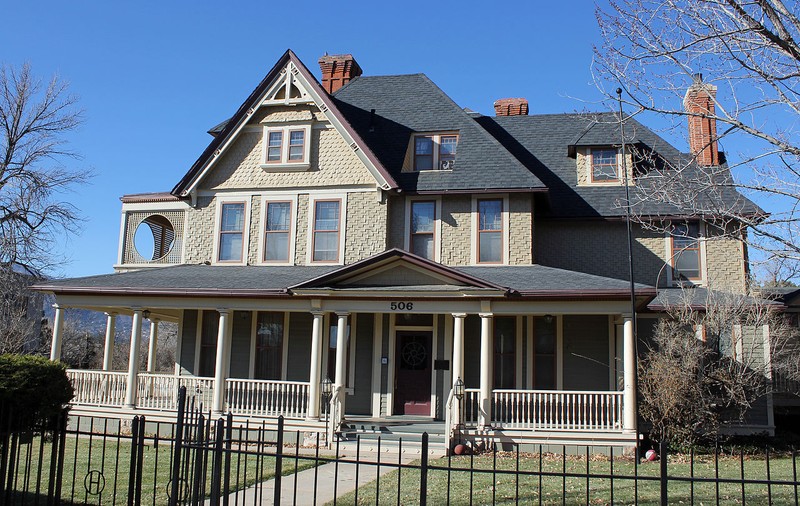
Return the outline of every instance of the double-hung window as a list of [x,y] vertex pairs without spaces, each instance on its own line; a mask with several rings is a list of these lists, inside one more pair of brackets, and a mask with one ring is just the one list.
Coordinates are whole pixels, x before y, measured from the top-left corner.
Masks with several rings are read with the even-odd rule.
[[454,134],[428,134],[424,135],[419,135],[414,137],[414,171],[431,170],[450,170],[454,168],[458,141],[458,135]]
[[278,262],[282,263],[289,262],[290,258],[291,245],[292,201],[266,201],[265,222],[265,239],[263,260],[266,262]]
[[696,221],[691,221],[674,224],[671,240],[671,252],[672,276],[673,280],[677,281],[684,280],[700,280],[702,277],[701,258],[700,235],[700,223]]
[[503,236],[503,199],[479,199],[477,202],[477,241],[478,263],[503,263],[503,258],[504,245]]
[[341,200],[337,199],[314,201],[313,227],[312,234],[312,262],[330,262],[335,263],[340,261],[339,254],[340,252]]
[[310,126],[287,126],[289,127],[265,128],[264,157],[263,168],[305,168],[309,166],[310,150],[309,140],[310,134]]
[[618,150],[611,148],[592,148],[590,157],[591,163],[591,181],[595,183],[602,183],[619,182]]
[[409,225],[410,231],[409,244],[409,248],[411,252],[417,255],[430,260],[436,260],[435,256],[436,212],[436,201],[418,200],[413,200],[410,204],[410,212]]
[[229,202],[221,204],[219,223],[219,229],[217,261],[222,262],[241,262],[243,258],[244,248],[244,231],[246,210],[244,202]]

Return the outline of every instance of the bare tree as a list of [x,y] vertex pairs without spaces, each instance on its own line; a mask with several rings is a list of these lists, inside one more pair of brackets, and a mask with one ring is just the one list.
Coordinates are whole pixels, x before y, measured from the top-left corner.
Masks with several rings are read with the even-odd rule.
[[666,317],[659,320],[652,339],[644,348],[639,364],[640,414],[651,426],[651,436],[678,444],[691,444],[700,439],[718,437],[722,425],[744,421],[751,410],[758,409],[757,402],[765,396],[777,391],[785,392],[787,387],[795,388],[800,377],[800,354],[796,353],[799,332],[781,313],[780,306],[753,296],[710,291],[702,301],[692,289],[686,289],[681,299],[668,307]]
[[[55,256],[54,240],[62,233],[74,231],[79,219],[76,208],[63,200],[63,194],[89,178],[87,171],[77,171],[64,166],[67,161],[76,159],[77,155],[66,148],[66,136],[81,123],[81,112],[76,106],[76,98],[68,93],[67,84],[55,76],[45,85],[34,77],[28,64],[18,68],[0,66],[0,274],[3,279],[22,279],[31,284],[62,259]],[[1,313],[0,340],[9,339],[16,341],[28,331],[14,324],[26,325],[24,315],[19,310]],[[2,300],[14,300],[18,310],[22,303],[18,301],[32,300],[25,283],[4,283],[0,289]]]
[[[800,141],[795,124],[800,117],[800,5],[794,2],[787,5],[781,0],[618,0],[596,10],[604,44],[596,46],[594,72],[598,86],[610,98],[616,99],[615,88],[621,87],[628,112],[634,116],[645,113],[660,115],[672,127],[685,132],[687,121],[707,121],[718,129],[715,141],[733,150],[745,140],[752,147],[735,155],[712,160],[711,164],[698,164],[694,157],[646,162],[648,178],[643,178],[632,205],[646,200],[669,204],[684,216],[715,217],[721,231],[747,241],[767,258],[778,257],[800,262]],[[700,83],[700,75],[707,76],[703,86],[712,91],[713,106],[706,109],[686,109],[687,89]],[[735,188],[758,202],[770,202],[770,216],[743,211],[741,200],[721,197]],[[666,226],[664,221],[650,220],[649,226]],[[692,154],[697,156],[704,146]]]

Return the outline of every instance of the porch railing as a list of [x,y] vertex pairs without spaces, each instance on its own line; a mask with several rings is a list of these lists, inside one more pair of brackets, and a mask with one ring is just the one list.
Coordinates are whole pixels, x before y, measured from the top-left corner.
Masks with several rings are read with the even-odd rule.
[[187,403],[197,409],[208,410],[212,404],[214,379],[209,377],[179,376],[169,374],[139,373],[137,384],[137,407],[164,410],[177,410],[177,398],[179,386],[185,386],[187,390]]
[[[491,405],[491,424],[496,427],[541,430],[621,430],[623,415],[623,392],[609,391],[564,391],[542,390],[493,390]],[[466,389],[464,420],[466,424],[473,425],[478,422],[479,396],[479,389]]]
[[303,418],[307,415],[308,409],[309,383],[304,382],[257,380],[228,378],[226,388],[227,407],[232,413],[265,416],[283,416],[289,418]]
[[67,369],[67,375],[74,389],[74,395],[72,403],[79,404],[105,406],[123,406],[125,399],[127,373],[107,371]]

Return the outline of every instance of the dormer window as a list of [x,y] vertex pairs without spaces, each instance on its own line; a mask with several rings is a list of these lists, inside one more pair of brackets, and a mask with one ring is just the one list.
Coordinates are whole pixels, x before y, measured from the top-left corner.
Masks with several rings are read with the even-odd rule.
[[414,171],[431,170],[453,170],[457,149],[458,139],[458,135],[454,134],[426,134],[414,136]]
[[591,181],[594,183],[617,183],[620,179],[619,174],[618,151],[612,148],[593,148],[590,153],[591,167]]
[[264,141],[264,161],[261,167],[267,169],[306,169],[310,167],[310,125],[297,125],[282,127],[265,127]]

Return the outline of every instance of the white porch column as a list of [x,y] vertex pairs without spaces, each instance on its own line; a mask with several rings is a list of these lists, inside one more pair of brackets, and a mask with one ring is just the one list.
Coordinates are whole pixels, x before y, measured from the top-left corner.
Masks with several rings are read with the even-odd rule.
[[320,408],[321,365],[322,359],[322,334],[324,318],[324,312],[317,311],[313,312],[312,340],[311,344],[309,386],[309,401],[307,419],[319,419]]
[[57,304],[52,304],[55,311],[54,317],[50,361],[57,361],[61,359],[63,336],[63,328],[64,308]]
[[453,386],[459,378],[464,382],[464,322],[466,317],[466,313],[454,313],[452,315],[454,319],[453,331],[452,380]]
[[623,430],[626,432],[635,432],[637,427],[637,397],[635,381],[635,377],[637,364],[635,336],[633,330],[633,321],[630,315],[624,315],[623,320],[623,365],[624,369],[623,384]]
[[335,364],[335,370],[334,391],[338,392],[339,400],[339,412],[338,414],[340,421],[343,417],[344,413],[346,396],[343,391],[346,385],[346,363],[347,341],[347,320],[350,313],[336,313],[337,317],[337,334]]
[[116,322],[117,312],[106,313],[107,319],[105,338],[103,364],[103,371],[111,371],[113,367],[113,361],[115,341]]
[[150,334],[148,354],[147,369],[147,373],[155,373],[156,354],[158,339],[158,327],[159,319],[151,319],[150,324]]
[[126,388],[125,407],[130,408],[134,408],[136,404],[137,394],[139,363],[139,351],[141,339],[142,319],[142,309],[134,309],[131,334],[128,373]]
[[227,369],[225,365],[227,342],[229,339],[228,325],[229,321],[229,310],[225,309],[219,309],[219,323],[217,340],[214,385],[212,412],[215,416],[221,414],[224,410],[226,374]]
[[490,427],[491,423],[491,412],[493,377],[492,378],[494,357],[493,348],[493,330],[492,326],[493,318],[493,313],[481,313],[481,353],[480,376],[480,394],[479,403],[478,424],[480,428]]

